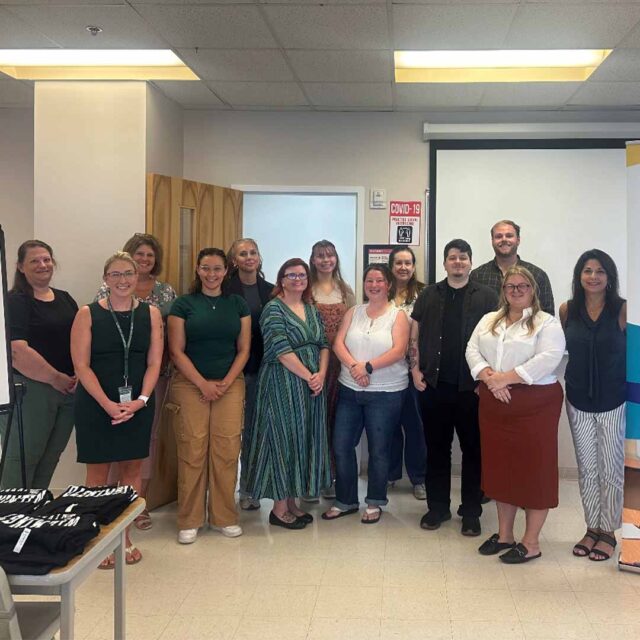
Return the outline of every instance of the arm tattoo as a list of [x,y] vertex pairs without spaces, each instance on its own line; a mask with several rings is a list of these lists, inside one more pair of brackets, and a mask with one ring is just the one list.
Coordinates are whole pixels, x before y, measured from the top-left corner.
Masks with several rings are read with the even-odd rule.
[[419,363],[418,359],[417,340],[412,337],[409,342],[408,355],[409,365],[410,369],[417,367]]

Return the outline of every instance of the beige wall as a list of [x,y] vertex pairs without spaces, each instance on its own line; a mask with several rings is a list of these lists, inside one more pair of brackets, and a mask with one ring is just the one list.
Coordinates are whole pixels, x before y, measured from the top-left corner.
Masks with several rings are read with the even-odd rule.
[[34,233],[33,224],[33,111],[29,109],[0,108],[0,223],[5,233],[7,273],[9,286],[11,285],[18,246],[24,241],[33,237]]
[[181,107],[168,98],[152,85],[147,84],[146,89],[146,172],[151,173],[156,173],[178,177],[182,176],[183,164],[183,111]]

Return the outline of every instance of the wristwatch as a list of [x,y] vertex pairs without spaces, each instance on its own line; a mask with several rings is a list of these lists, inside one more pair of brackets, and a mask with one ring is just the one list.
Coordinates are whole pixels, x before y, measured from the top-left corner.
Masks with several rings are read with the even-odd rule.
[[371,375],[373,372],[373,368],[370,362],[368,360],[365,364],[365,368],[368,374]]
[[141,395],[139,395],[137,399],[143,401],[145,407],[147,407],[148,402],[149,400],[149,396]]

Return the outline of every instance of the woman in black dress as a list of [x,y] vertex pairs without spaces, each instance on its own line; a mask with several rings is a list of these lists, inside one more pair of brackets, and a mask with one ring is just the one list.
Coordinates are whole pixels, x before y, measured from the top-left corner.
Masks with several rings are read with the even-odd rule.
[[[80,308],[73,325],[71,335],[71,354],[79,382],[76,396],[75,413],[78,462],[87,463],[87,486],[98,486],[106,484],[111,463],[118,462],[120,483],[141,490],[141,463],[149,454],[149,444],[154,411],[153,391],[159,376],[163,347],[163,328],[161,315],[158,309],[134,298],[138,267],[128,253],[118,252],[105,262],[104,279],[109,288],[109,297]],[[141,553],[131,542],[127,533],[126,563],[133,564],[141,561]],[[112,568],[113,556],[103,561],[102,568]]]

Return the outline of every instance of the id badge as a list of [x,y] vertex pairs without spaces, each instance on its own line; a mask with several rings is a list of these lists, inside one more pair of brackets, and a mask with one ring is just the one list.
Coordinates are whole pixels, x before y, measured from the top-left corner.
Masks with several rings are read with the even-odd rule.
[[132,400],[132,386],[122,386],[118,387],[119,399],[120,403],[131,402]]

